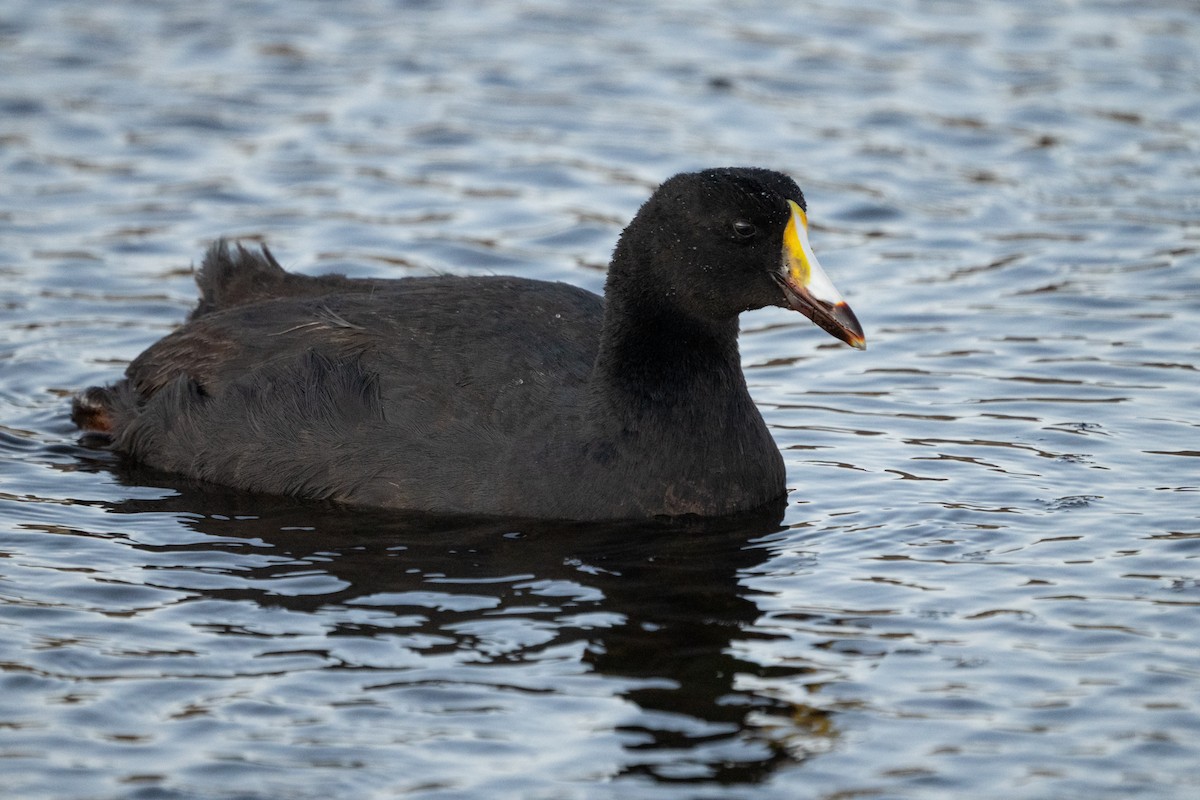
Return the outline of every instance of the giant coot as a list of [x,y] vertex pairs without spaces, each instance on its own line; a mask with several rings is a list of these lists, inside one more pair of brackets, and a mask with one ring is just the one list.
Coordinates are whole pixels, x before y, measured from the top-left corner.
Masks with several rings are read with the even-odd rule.
[[614,249],[603,298],[570,285],[511,277],[437,277],[379,280],[286,273],[264,246],[259,253],[217,242],[209,249],[197,278],[202,297],[186,323],[138,356],[114,386],[89,388],[74,399],[73,419],[92,439],[153,468],[254,491],[434,512],[573,519],[609,519],[691,514],[713,517],[757,508],[785,494],[784,461],[747,390],[737,348],[738,315],[767,305],[794,309],[854,348],[865,347],[860,324],[821,269],[808,244],[805,200],[794,180],[771,170],[729,167],[674,176],[659,187],[625,229]]

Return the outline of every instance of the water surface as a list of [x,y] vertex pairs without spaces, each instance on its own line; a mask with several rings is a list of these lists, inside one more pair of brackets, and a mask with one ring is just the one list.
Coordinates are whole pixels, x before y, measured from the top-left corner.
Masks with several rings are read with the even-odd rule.
[[[1194,798],[1200,790],[1200,418],[1196,410],[1200,348],[1200,14],[1194,3],[700,2],[404,2],[12,3],[0,15],[0,701],[0,769],[8,795],[24,798],[797,798]],[[742,353],[752,390],[786,458],[791,494],[777,511],[712,524],[556,525],[382,515],[188,485],[79,447],[66,413],[72,391],[113,379],[141,349],[179,324],[195,299],[189,268],[215,235],[269,242],[287,267],[358,275],[517,274],[599,288],[616,234],[657,183],[676,171],[728,164],[771,166],[796,176],[809,200],[813,245],[866,326],[871,349],[857,354],[786,311],[760,311],[743,318]]]

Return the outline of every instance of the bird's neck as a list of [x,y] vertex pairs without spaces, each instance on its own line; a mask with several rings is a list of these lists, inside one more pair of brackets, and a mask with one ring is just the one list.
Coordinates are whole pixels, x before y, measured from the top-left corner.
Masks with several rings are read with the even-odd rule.
[[629,274],[615,259],[606,290],[605,313],[599,349],[583,411],[583,454],[572,453],[572,464],[594,472],[596,487],[609,486],[612,465],[618,465],[627,481],[613,501],[640,514],[700,514],[708,516],[752,508],[785,494],[783,460],[747,389],[738,351],[736,316],[723,320],[699,319],[680,306],[670,288],[654,283],[653,273]]
[[717,413],[728,412],[730,402],[750,401],[741,369],[737,340],[738,326],[736,317],[721,321],[697,320],[674,306],[669,300],[646,293],[627,293],[610,282],[606,295],[606,307],[599,352],[593,372],[594,399],[603,398],[622,416],[683,410],[689,408],[705,408]]

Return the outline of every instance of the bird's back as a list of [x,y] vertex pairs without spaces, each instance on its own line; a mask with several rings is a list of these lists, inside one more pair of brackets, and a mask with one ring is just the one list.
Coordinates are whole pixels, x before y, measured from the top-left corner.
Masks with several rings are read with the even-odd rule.
[[[327,497],[368,504],[453,510],[493,504],[495,499],[472,502],[471,494],[488,495],[514,463],[525,459],[558,428],[579,424],[582,397],[596,354],[603,310],[600,297],[569,285],[507,277],[447,277],[356,281],[337,276],[311,278],[284,272],[268,254],[214,247],[200,272],[201,302],[187,323],[132,361],[123,385],[82,395],[103,406],[115,447],[155,467],[261,491]],[[475,475],[464,492],[463,475]]]

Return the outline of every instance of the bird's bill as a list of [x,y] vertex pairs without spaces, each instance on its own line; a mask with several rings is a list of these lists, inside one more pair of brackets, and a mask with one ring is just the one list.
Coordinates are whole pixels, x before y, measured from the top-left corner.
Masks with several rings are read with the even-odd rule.
[[815,324],[836,338],[859,350],[866,349],[865,336],[855,315],[821,267],[809,244],[806,213],[796,202],[788,200],[792,215],[784,231],[783,260],[778,278],[783,289],[788,307],[805,315]]

